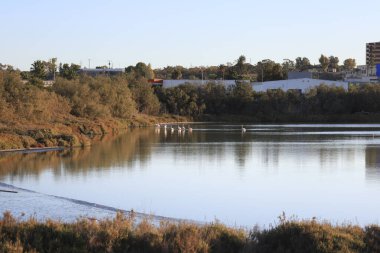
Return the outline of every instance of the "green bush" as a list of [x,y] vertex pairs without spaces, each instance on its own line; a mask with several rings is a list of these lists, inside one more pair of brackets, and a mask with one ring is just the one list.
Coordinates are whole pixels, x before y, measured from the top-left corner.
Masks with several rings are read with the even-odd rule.
[[62,78],[58,78],[53,86],[53,91],[69,100],[71,107],[71,113],[76,116],[92,118],[99,117],[113,117],[127,119],[131,118],[135,113],[135,103],[132,98],[132,96],[125,79],[119,77],[111,79],[110,77],[102,76],[94,78],[87,76],[82,76],[80,79],[69,80]]

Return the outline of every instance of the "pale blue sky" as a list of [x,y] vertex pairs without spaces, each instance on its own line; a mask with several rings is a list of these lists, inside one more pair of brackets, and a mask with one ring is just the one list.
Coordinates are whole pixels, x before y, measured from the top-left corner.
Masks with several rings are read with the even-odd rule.
[[233,61],[242,53],[253,63],[267,58],[281,62],[285,58],[294,59],[298,56],[305,56],[316,64],[321,53],[338,56],[341,60],[351,57],[356,58],[359,64],[365,64],[365,42],[380,41],[380,0],[320,0],[316,1],[294,0],[281,1],[217,0],[194,0],[190,1],[170,0],[155,1],[151,0],[131,1],[104,0],[100,1],[68,0],[63,1],[45,0],[1,0],[0,5],[1,32],[0,45],[0,62],[10,64],[23,70],[29,69],[32,62],[37,59],[46,60],[56,56],[59,62],[72,62],[88,66],[88,59],[91,58],[91,66],[104,65],[110,60],[114,63],[114,67],[124,67],[141,61],[152,64],[154,68],[170,65],[196,66],[203,65],[215,65]]

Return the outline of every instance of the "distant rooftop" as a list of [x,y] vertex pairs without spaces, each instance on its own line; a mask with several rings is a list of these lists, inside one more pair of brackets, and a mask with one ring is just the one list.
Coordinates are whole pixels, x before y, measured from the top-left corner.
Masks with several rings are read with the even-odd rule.
[[125,72],[125,69],[123,68],[83,68],[79,71],[84,72],[99,72],[97,73],[106,72]]
[[90,76],[107,75],[117,75],[121,74],[125,72],[125,69],[123,68],[84,68],[79,70],[79,73],[85,74]]
[[335,81],[325,80],[306,78],[301,78],[299,79],[282,80],[274,81],[260,82],[256,82],[252,83],[253,89],[257,92],[262,92],[270,90],[280,89],[284,91],[291,90],[298,90],[305,94],[309,89],[313,88],[322,84],[329,86],[341,87],[347,90],[348,88],[348,82],[340,81]]

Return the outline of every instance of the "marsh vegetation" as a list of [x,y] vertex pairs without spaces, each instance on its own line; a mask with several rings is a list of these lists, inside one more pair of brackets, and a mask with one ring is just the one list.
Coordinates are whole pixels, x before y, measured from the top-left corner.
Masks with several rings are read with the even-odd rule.
[[18,221],[8,213],[4,213],[0,221],[0,252],[7,252],[142,252],[215,252],[222,253],[251,252],[255,253],[316,252],[320,253],[341,252],[378,252],[380,248],[380,227],[375,224],[364,228],[350,224],[334,226],[326,222],[287,220],[284,215],[280,215],[278,224],[267,229],[261,229],[256,228],[248,229],[230,228],[217,222],[203,225],[187,223],[178,223],[162,222],[158,225],[146,220],[139,223],[135,222],[133,215],[128,217],[119,214],[113,219],[99,220],[80,219],[73,223],[64,223],[57,221],[38,222],[32,218],[26,221]]

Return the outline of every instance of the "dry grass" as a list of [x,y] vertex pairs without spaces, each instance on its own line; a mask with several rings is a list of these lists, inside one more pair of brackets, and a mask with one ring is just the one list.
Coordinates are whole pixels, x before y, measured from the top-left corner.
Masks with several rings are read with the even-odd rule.
[[8,213],[4,213],[0,223],[0,252],[222,252],[323,252],[380,252],[380,227],[375,225],[369,226],[364,229],[358,226],[348,225],[334,226],[326,222],[308,221],[291,221],[281,220],[278,226],[261,231],[256,229],[249,231],[228,227],[219,223],[201,225],[186,223],[177,223],[163,222],[159,225],[154,225],[149,219],[137,223],[134,218],[118,214],[114,219],[97,221],[96,220],[80,219],[73,223],[65,223],[54,221],[48,221],[41,223],[33,219],[22,222],[15,219]]

